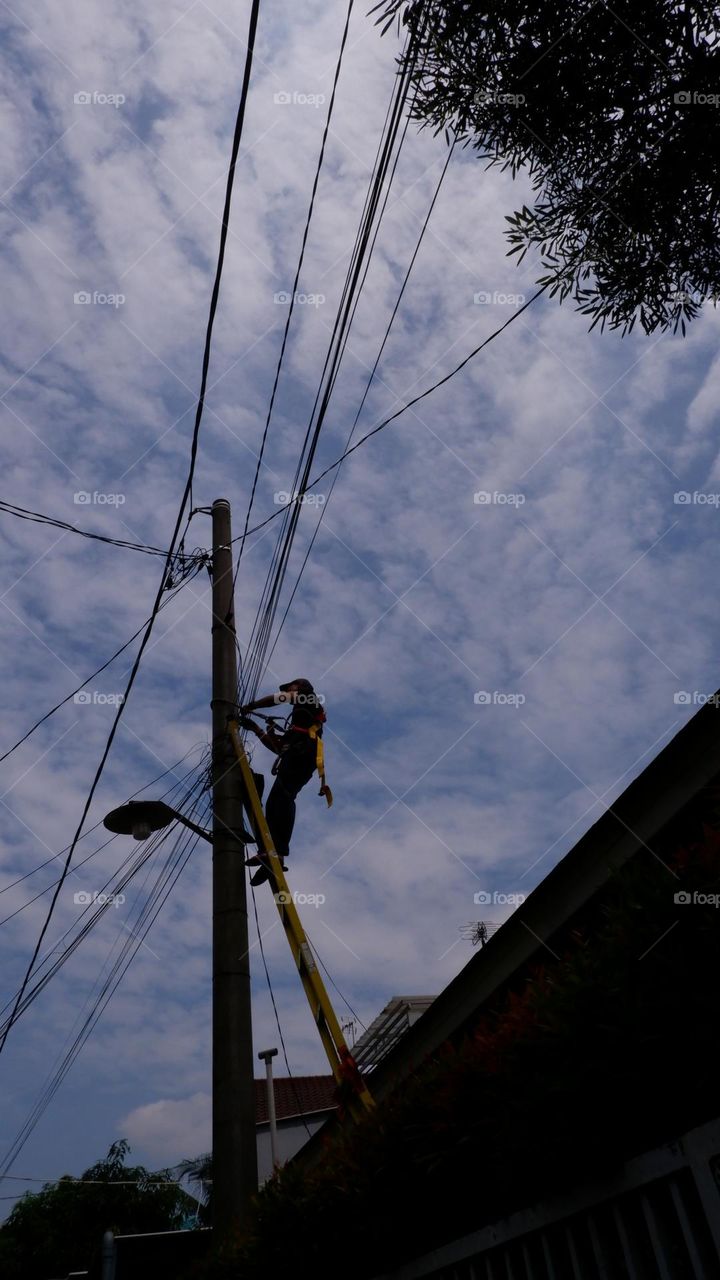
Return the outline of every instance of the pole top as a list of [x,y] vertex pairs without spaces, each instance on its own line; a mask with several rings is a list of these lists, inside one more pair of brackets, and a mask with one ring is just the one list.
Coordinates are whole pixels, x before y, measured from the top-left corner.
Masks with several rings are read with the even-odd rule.
[[213,508],[221,505],[225,506],[230,507],[230,501],[224,498],[216,498],[213,503]]
[[278,1054],[278,1049],[276,1048],[266,1050],[258,1052],[258,1059],[263,1060],[267,1063],[275,1056]]

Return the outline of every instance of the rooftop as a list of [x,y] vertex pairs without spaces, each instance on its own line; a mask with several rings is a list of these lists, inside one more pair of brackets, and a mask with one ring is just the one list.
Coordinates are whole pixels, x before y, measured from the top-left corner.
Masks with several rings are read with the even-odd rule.
[[[278,1121],[301,1115],[307,1116],[336,1109],[335,1081],[332,1075],[311,1075],[313,1076],[273,1077],[276,1117]],[[256,1124],[268,1123],[266,1078],[255,1079],[255,1108]]]

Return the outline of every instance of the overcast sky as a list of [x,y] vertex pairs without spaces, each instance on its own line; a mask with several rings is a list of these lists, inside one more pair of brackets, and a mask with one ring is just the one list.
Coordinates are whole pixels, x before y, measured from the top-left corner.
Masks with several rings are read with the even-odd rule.
[[[720,479],[714,428],[718,395],[718,315],[708,306],[685,337],[588,334],[584,317],[541,299],[456,378],[357,451],[343,468],[262,691],[304,674],[328,699],[327,770],[337,801],[329,812],[310,784],[300,799],[290,886],[325,900],[303,910],[308,931],[342,992],[366,1024],[393,995],[438,993],[473,955],[458,929],[469,920],[503,921],[513,907],[474,896],[528,894],[713,690]],[[135,0],[22,0],[2,7],[5,45],[3,147],[3,498],[113,536],[167,546],[185,479],[229,153],[244,62],[248,0],[142,5]],[[197,506],[228,497],[241,530],[287,310],[275,297],[291,288],[345,14],[340,0],[263,0],[193,495]],[[198,847],[114,999],[12,1170],[43,1179],[81,1171],[121,1135],[131,1139],[134,1159],[158,1167],[209,1148],[210,857]],[[2,516],[3,751],[125,641],[149,615],[161,562]],[[451,368],[530,296],[537,271],[508,261],[503,219],[529,195],[526,187],[456,150],[360,425],[365,430]],[[392,86],[398,39],[380,35],[361,4],[354,13],[301,284],[288,353],[254,508],[258,520],[276,510],[274,495],[288,489],[313,401]],[[86,825],[193,751],[176,775],[196,765],[209,738],[209,579],[200,575],[161,614]],[[90,703],[69,703],[3,765],[0,888],[37,867],[71,840],[129,669],[122,658],[90,687]],[[411,127],[321,442],[316,472],[341,452],[446,156],[446,142]],[[1,1063],[3,1158],[134,918],[128,892],[12,1030]],[[268,890],[257,892],[259,919],[293,1072],[328,1070]],[[119,838],[67,879],[46,944],[50,952],[83,910],[74,895],[98,892],[132,850]],[[0,929],[5,998],[17,990],[48,906],[46,893]],[[254,541],[238,575],[239,639],[247,643],[278,523]],[[255,1049],[279,1044],[256,945],[252,950]],[[52,882],[57,862],[2,893],[0,917],[11,914]],[[304,507],[287,584],[292,586],[329,485]],[[189,541],[207,547],[210,520],[196,516]],[[95,832],[78,845],[77,862],[103,842]],[[254,762],[269,771],[270,757],[257,746]]]

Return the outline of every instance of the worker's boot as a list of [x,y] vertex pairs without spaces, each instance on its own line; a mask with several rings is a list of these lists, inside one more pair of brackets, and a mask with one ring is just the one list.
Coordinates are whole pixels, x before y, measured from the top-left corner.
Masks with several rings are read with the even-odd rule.
[[[246,866],[257,866],[259,868],[251,878],[250,882],[253,887],[256,887],[272,877],[273,873],[271,869],[271,861],[268,855],[264,853],[260,853],[255,856],[246,860]],[[287,870],[287,866],[281,862],[283,872]]]

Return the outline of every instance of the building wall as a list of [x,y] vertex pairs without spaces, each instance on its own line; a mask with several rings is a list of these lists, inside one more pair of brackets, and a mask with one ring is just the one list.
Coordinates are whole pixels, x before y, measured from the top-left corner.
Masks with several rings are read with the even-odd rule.
[[[278,1154],[281,1165],[286,1163],[322,1125],[327,1117],[327,1111],[311,1117],[295,1117],[277,1122],[277,1136]],[[272,1175],[272,1165],[269,1124],[265,1123],[257,1126],[257,1144],[259,1185],[261,1185]]]

